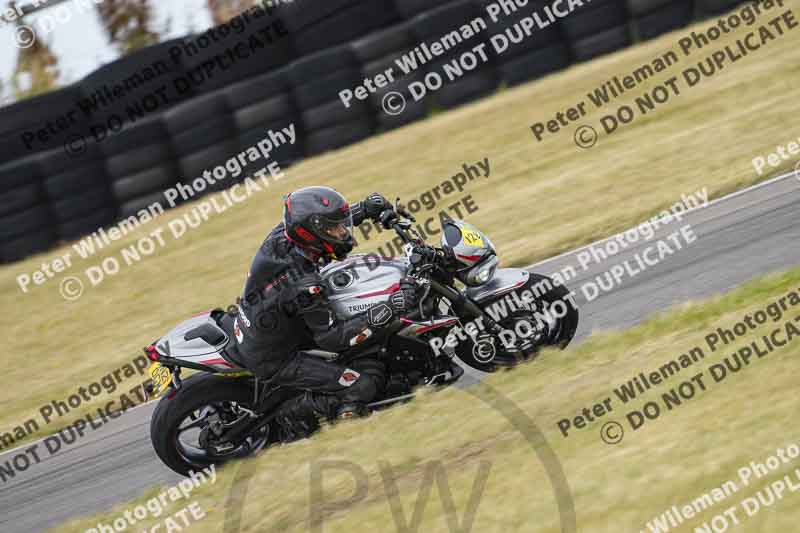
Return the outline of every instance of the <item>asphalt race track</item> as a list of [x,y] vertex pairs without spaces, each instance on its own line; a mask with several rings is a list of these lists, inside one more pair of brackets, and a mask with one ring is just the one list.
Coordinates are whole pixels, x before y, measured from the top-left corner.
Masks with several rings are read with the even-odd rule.
[[[800,224],[800,180],[793,174],[773,179],[758,186],[728,196],[685,215],[682,221],[660,228],[655,239],[632,246],[604,263],[591,265],[583,272],[576,259],[580,249],[530,267],[543,275],[559,271],[570,263],[580,274],[567,284],[578,293],[577,300],[581,307],[581,322],[577,337],[583,338],[593,330],[630,327],[653,313],[677,303],[724,292],[754,277],[800,265]],[[105,510],[116,504],[135,497],[151,486],[159,483],[170,484],[183,479],[163,466],[152,450],[148,432],[153,403],[137,408],[88,435],[80,442],[28,469],[3,485],[0,494],[0,531],[17,532],[40,531],[73,517]],[[616,264],[628,259],[660,238],[678,230],[688,222],[698,239],[659,264],[630,277],[626,276],[619,285],[588,302],[579,288]],[[15,451],[0,453],[0,462],[7,460]],[[467,381],[476,379],[476,373],[470,373]]]

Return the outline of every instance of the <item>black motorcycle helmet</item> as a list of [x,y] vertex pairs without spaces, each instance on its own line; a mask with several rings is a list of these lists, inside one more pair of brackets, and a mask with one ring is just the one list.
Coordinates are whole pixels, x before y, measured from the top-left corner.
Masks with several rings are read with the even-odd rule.
[[324,257],[329,259],[344,260],[355,245],[352,219],[349,206],[345,198],[332,188],[316,186],[303,188],[293,192],[285,197],[283,217],[287,238],[316,257]]

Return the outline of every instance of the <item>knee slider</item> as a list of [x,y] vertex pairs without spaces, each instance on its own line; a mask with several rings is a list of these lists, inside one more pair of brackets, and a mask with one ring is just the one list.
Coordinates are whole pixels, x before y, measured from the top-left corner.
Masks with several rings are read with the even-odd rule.
[[366,373],[361,373],[358,379],[348,388],[343,397],[344,401],[360,402],[367,403],[373,400],[377,392],[377,384],[374,377]]

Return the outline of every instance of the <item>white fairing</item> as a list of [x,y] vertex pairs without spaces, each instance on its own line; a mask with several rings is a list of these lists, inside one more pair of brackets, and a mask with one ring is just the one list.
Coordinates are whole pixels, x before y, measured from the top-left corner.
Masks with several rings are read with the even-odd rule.
[[328,284],[328,297],[337,315],[343,318],[349,318],[361,313],[374,304],[386,301],[392,293],[399,289],[399,282],[405,274],[409,264],[407,258],[395,259],[381,259],[373,255],[354,255],[345,261],[333,263],[322,269],[321,274]]
[[[219,327],[211,316],[209,311],[181,323],[156,342],[156,347],[161,354],[180,359],[212,366],[225,371],[235,367],[220,356],[220,351],[225,347],[229,340],[228,335]],[[203,333],[202,338],[198,333]]]

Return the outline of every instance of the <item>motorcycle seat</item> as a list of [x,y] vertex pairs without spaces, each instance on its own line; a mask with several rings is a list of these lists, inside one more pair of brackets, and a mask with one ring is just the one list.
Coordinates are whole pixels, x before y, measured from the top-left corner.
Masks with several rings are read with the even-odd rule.
[[227,335],[228,341],[220,352],[221,356],[230,363],[242,368],[247,368],[243,362],[233,331],[234,317],[228,313],[220,310],[219,314],[212,315],[219,326]]
[[184,341],[189,341],[196,338],[200,338],[211,346],[217,346],[225,340],[225,336],[223,332],[209,323],[205,323],[186,332],[184,336]]

